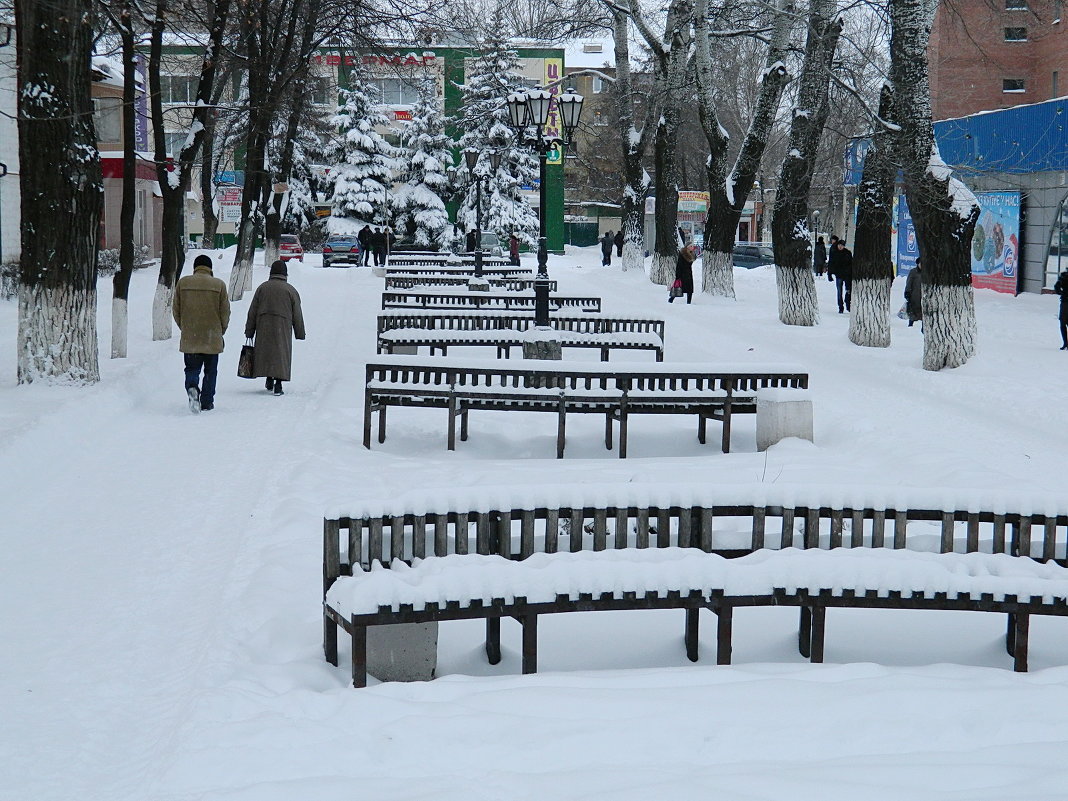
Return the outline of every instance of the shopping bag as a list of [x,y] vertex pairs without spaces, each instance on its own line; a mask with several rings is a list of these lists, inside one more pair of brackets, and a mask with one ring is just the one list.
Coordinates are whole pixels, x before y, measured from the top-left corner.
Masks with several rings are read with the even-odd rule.
[[237,376],[244,378],[254,378],[254,346],[251,339],[250,339],[242,346],[238,361]]
[[669,293],[670,297],[680,297],[684,294],[681,279],[676,279],[670,288]]

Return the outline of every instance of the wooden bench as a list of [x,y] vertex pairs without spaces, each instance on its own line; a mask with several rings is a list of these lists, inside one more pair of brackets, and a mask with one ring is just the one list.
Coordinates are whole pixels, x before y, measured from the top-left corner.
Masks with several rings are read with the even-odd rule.
[[[400,290],[382,292],[381,309],[400,308],[445,309],[527,310],[532,311],[535,305],[535,294],[523,294],[512,292],[473,292],[464,289],[451,292],[446,290],[431,292],[404,291]],[[549,298],[550,310],[568,309],[574,311],[601,312],[601,299],[597,297],[582,297],[551,294]]]
[[475,410],[549,412],[557,415],[557,458],[563,458],[567,413],[592,413],[605,415],[605,448],[613,448],[613,423],[619,422],[619,458],[626,457],[628,418],[636,414],[692,414],[698,418],[698,441],[706,442],[706,421],[711,418],[722,422],[722,451],[729,452],[732,414],[756,414],[755,390],[765,387],[807,387],[808,374],[787,367],[771,366],[756,367],[695,364],[585,364],[512,359],[507,363],[446,358],[432,360],[395,356],[388,362],[369,363],[365,368],[364,447],[371,448],[372,414],[378,413],[378,442],[385,442],[386,411],[389,406],[448,409],[448,450],[456,449],[456,420],[460,420],[460,440],[467,441],[469,412]]
[[733,611],[737,607],[778,605],[800,607],[799,652],[813,662],[823,662],[827,608],[919,609],[984,611],[1009,615],[1006,648],[1017,671],[1026,671],[1030,615],[1068,615],[1068,568],[995,554],[931,554],[901,551],[853,550],[764,552],[732,560],[693,549],[654,550],[543,554],[519,562],[498,556],[458,555],[424,560],[409,568],[398,562],[392,570],[377,564],[324,585],[324,657],[337,666],[337,626],[350,634],[352,683],[356,687],[367,686],[367,630],[370,626],[480,618],[486,621],[485,649],[490,664],[501,662],[500,619],[515,618],[522,626],[522,673],[536,673],[538,616],[558,613],[642,609],[685,609],[684,641],[688,659],[698,661],[699,612],[706,608],[717,615],[717,664],[731,664]]
[[[391,264],[386,268],[385,277],[408,275],[419,276],[437,275],[474,277],[475,273],[474,266],[467,264],[454,265],[443,262],[439,265],[414,265],[406,266]],[[529,268],[510,266],[494,266],[483,267],[483,276],[488,278],[495,277],[524,277],[533,278],[535,273]]]
[[[385,290],[412,290],[419,291],[425,289],[433,290],[440,287],[467,287],[474,276],[460,276],[433,274],[423,275],[391,275],[387,273],[385,283]],[[488,278],[488,285],[496,290],[517,291],[532,291],[536,278],[517,276],[506,276]],[[549,280],[549,292],[556,292],[558,287],[556,280]]]
[[[453,256],[448,254],[437,255],[429,254],[418,254],[407,252],[395,252],[390,254],[390,265],[407,266],[445,266],[453,264],[457,265],[474,266],[474,255]],[[509,259],[502,257],[483,255],[483,266],[495,267],[509,265]]]

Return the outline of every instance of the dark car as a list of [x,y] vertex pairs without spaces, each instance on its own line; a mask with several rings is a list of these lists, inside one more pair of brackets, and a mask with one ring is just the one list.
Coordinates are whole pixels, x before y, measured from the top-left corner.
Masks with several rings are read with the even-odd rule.
[[739,243],[734,246],[732,257],[734,266],[749,269],[761,266],[774,264],[774,253],[771,245],[764,243]]
[[303,263],[304,250],[297,235],[281,235],[279,250],[280,250],[279,259],[285,262],[295,258]]
[[329,267],[336,264],[357,265],[362,264],[362,251],[358,239],[353,235],[331,235],[322,248],[322,259],[323,267]]

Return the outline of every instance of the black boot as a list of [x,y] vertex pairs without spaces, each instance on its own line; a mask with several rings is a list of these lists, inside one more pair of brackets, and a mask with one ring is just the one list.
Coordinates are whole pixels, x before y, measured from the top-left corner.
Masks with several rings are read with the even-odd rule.
[[274,379],[273,393],[276,397],[284,394],[282,387],[282,381],[279,379]]

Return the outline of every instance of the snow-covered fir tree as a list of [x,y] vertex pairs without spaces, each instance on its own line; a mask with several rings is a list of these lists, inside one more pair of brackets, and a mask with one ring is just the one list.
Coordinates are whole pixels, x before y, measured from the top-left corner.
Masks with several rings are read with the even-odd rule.
[[337,216],[354,217],[369,221],[385,212],[388,219],[388,209],[384,209],[396,163],[396,150],[375,129],[388,125],[388,118],[380,111],[376,88],[365,84],[354,74],[352,78],[352,88],[340,90],[340,106],[332,122],[340,129],[342,141],[333,192],[333,214]]
[[[483,41],[466,83],[460,86],[462,94],[462,110],[456,122],[464,132],[460,140],[460,149],[473,148],[481,153],[475,173],[484,176],[482,204],[483,230],[496,232],[503,241],[511,231],[530,245],[535,245],[539,227],[537,214],[518,191],[521,185],[530,185],[538,176],[538,158],[530,149],[515,145],[515,134],[508,124],[508,113],[504,100],[511,93],[525,88],[519,68],[518,54],[501,36],[493,34]],[[465,190],[457,215],[458,222],[467,230],[474,230],[476,223],[476,187],[471,183]],[[501,167],[495,172],[489,165],[488,154],[492,150],[502,154]],[[494,30],[504,30],[499,26],[489,26]]]
[[417,245],[428,248],[447,248],[451,226],[445,204],[451,189],[446,170],[452,166],[451,141],[445,133],[445,120],[437,92],[436,80],[429,77],[422,82],[419,101],[412,110],[412,119],[401,131],[399,136],[401,169],[399,180],[403,185],[393,194],[394,221],[399,235],[412,237]]
[[[330,117],[308,108],[297,131],[297,136],[295,140],[291,170],[288,181],[289,188],[282,212],[282,231],[298,233],[316,221],[315,208],[321,181],[315,172],[315,166],[323,164],[330,160],[330,152],[337,144],[330,142],[332,130]],[[268,158],[272,166],[278,163],[284,134],[280,120],[278,133],[268,144]]]

